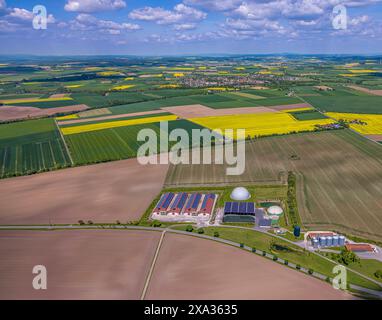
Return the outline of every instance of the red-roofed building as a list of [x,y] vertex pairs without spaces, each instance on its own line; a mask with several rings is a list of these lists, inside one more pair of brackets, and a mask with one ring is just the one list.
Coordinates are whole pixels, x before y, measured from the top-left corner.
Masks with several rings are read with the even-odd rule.
[[345,246],[348,251],[357,252],[373,252],[375,251],[374,247],[369,244],[346,244]]

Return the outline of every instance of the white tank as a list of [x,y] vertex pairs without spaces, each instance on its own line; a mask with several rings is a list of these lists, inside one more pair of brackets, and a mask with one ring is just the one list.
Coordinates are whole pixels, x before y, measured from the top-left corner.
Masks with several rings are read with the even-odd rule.
[[333,245],[333,237],[332,236],[328,236],[327,239],[327,246],[330,247]]
[[246,188],[242,187],[237,187],[232,191],[231,196],[230,196],[232,200],[240,201],[244,201],[250,199],[251,197],[250,193],[249,192]]
[[272,206],[268,208],[267,211],[269,215],[278,215],[276,216],[282,215],[283,211],[283,209],[281,207],[277,206]]

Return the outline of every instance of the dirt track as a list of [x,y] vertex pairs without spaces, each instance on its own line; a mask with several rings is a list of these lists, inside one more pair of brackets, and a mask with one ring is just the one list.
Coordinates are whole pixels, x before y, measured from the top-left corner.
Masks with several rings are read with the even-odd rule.
[[[0,299],[139,299],[148,270],[160,236],[160,232],[134,231],[99,230],[95,231],[57,231],[53,232],[25,231],[0,231],[0,254],[2,258],[0,262]],[[41,290],[37,291],[32,288],[32,268],[37,265],[44,265],[47,269],[47,290]]]
[[351,295],[335,290],[328,284],[304,274],[247,252],[222,244],[189,236],[171,234],[167,233],[159,255],[147,293],[146,299],[177,299],[181,300],[194,299],[223,299],[227,300],[236,299],[320,299],[353,299]]
[[121,161],[89,166],[68,169],[31,176],[0,180],[0,224],[55,224],[76,223],[80,220],[98,222],[109,222],[138,220],[161,190],[168,169],[168,165],[150,165],[144,166],[139,164],[135,158]]
[[378,142],[381,141],[382,141],[382,134],[378,134],[376,135],[366,135],[367,138],[368,136],[368,138]]

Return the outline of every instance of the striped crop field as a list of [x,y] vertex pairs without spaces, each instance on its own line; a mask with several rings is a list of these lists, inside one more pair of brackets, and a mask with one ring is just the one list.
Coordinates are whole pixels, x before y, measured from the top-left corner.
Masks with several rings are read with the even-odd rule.
[[246,129],[246,136],[256,137],[263,136],[268,136],[278,134],[286,134],[294,132],[310,131],[314,131],[317,125],[324,125],[334,123],[334,120],[330,119],[324,119],[305,121],[298,121],[291,115],[287,113],[264,113],[260,114],[244,114],[213,117],[195,118],[191,120],[200,125],[208,128],[212,130],[217,130],[234,129],[234,136],[227,134],[228,138],[236,138],[236,129]]
[[242,92],[230,92],[229,94],[236,96],[242,97],[245,98],[253,99],[257,100],[261,99],[265,99],[265,97],[264,97],[250,93]]
[[131,126],[143,124],[156,123],[154,122],[169,121],[176,120],[178,116],[172,115],[165,115],[167,116],[148,117],[126,120],[112,121],[83,125],[66,127],[62,127],[61,130],[64,135],[69,135],[82,133],[102,130],[115,128]]
[[[146,123],[119,127],[115,127],[94,131],[88,131],[75,134],[66,135],[65,140],[67,143],[75,164],[85,164],[124,159],[136,157],[138,149],[144,142],[137,141],[138,132],[143,129],[152,129],[159,138],[160,132],[160,122]],[[193,123],[185,120],[168,121],[169,131],[178,128],[183,129],[190,133],[192,129],[201,129],[201,127]]]
[[0,177],[2,178],[17,175],[27,174],[49,170],[65,166],[70,164],[70,158],[66,151],[64,143],[55,124],[53,119],[45,119],[41,120],[33,120],[9,124],[0,125]]
[[343,113],[339,113],[328,112],[326,115],[337,120],[341,119],[349,123],[350,128],[362,134],[368,135],[377,134],[382,134],[382,115],[370,114],[365,114]]

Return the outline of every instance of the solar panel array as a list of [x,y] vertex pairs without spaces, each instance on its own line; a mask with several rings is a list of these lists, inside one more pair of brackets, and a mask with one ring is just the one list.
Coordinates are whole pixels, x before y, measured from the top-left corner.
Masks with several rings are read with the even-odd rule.
[[189,211],[193,210],[197,210],[199,204],[202,196],[201,194],[194,194],[196,193],[192,194],[187,202],[186,207],[185,205],[185,210]]
[[181,210],[183,208],[188,196],[188,194],[186,193],[179,193],[176,197],[172,205],[172,210]]
[[239,215],[255,215],[255,203],[251,202],[240,202],[242,203],[236,202],[226,202],[225,204],[224,211],[224,215],[232,214]]
[[165,193],[161,198],[161,199],[158,204],[156,208],[160,210],[166,210],[169,206],[174,197],[174,193]]
[[209,194],[205,195],[201,208],[201,210],[206,209],[207,203],[209,199],[214,200],[215,198],[215,194]]

